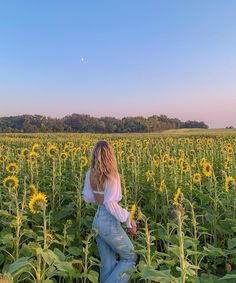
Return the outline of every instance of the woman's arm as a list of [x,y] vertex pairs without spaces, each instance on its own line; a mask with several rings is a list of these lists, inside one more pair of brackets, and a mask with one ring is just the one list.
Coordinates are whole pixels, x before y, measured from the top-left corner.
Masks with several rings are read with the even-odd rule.
[[114,201],[110,201],[105,203],[104,204],[106,208],[118,221],[122,222],[126,222],[126,226],[129,228],[132,228],[130,220],[130,212],[129,212],[125,209],[121,207],[118,203],[119,202]]

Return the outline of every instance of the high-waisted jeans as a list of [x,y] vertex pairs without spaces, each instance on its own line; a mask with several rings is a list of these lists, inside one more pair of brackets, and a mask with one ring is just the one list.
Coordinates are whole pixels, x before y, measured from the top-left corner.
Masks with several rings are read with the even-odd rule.
[[[134,247],[131,241],[119,222],[112,214],[107,211],[106,207],[102,204],[103,205],[99,205],[97,211],[93,220],[92,227],[97,229],[98,233],[96,237],[96,241],[101,261],[100,272],[100,283],[124,283],[128,281],[131,275],[131,274],[125,272],[132,270],[135,266],[137,260],[137,256],[134,252]],[[119,254],[119,262],[116,258],[116,254]]]

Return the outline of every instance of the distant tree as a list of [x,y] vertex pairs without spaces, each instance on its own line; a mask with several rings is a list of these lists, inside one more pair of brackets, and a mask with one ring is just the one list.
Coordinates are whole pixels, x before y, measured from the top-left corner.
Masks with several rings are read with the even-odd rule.
[[131,117],[126,117],[119,119],[112,117],[106,117],[96,118],[89,115],[73,113],[60,119],[56,118],[47,117],[39,115],[24,115],[5,117],[0,118],[0,132],[19,132],[23,133],[28,132],[83,132],[106,133],[147,132],[163,131],[161,130],[184,128],[209,128],[204,122],[192,121],[181,122],[178,118],[169,118],[165,115],[161,114],[160,116],[155,115],[145,118],[141,116]]
[[203,128],[207,129],[209,128],[208,125],[206,125],[202,120],[201,122],[195,121],[191,121],[189,120],[185,122],[181,122],[180,128]]

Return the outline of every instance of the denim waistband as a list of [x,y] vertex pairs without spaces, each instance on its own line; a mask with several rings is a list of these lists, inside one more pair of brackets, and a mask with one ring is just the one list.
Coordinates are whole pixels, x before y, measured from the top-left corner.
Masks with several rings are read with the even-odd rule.
[[104,204],[99,204],[97,210],[106,210],[106,208]]

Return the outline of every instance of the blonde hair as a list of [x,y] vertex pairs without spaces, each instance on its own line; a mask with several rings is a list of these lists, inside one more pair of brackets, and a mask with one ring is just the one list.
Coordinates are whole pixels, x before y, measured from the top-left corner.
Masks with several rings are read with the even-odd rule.
[[92,153],[91,164],[91,173],[94,174],[97,180],[97,184],[100,191],[104,184],[105,180],[111,180],[119,177],[119,173],[118,173],[116,157],[114,151],[112,147],[108,142],[104,141],[98,141],[95,146]]

